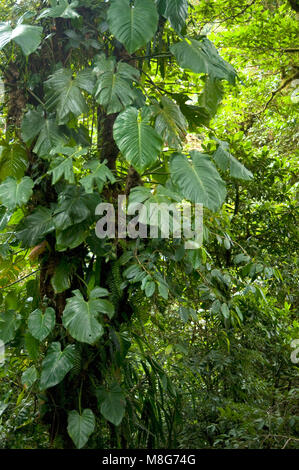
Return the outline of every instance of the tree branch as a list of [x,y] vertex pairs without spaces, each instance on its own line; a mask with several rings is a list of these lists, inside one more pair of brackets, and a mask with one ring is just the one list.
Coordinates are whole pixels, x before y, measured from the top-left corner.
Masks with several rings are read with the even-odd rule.
[[297,70],[297,72],[288,78],[284,80],[278,88],[272,92],[270,99],[267,102],[262,110],[259,114],[261,114],[265,111],[276,95],[278,93],[284,89],[289,83],[298,78],[299,78],[299,73]]

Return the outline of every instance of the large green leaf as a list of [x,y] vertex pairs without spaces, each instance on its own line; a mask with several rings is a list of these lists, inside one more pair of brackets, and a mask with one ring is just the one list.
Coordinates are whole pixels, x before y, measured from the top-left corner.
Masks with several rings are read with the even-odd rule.
[[64,378],[67,373],[72,369],[74,365],[74,361],[76,354],[74,345],[69,345],[61,352],[61,345],[59,342],[55,342],[50,345],[45,358],[42,363],[42,367],[40,383],[40,389],[43,390],[54,386],[61,382]]
[[196,73],[204,73],[209,74],[212,79],[225,79],[231,83],[235,82],[236,73],[234,68],[228,63],[220,57],[217,50],[211,42],[207,38],[203,38],[200,42],[194,39],[185,38],[185,39],[171,46],[170,49],[176,58],[179,65],[183,68],[189,69]]
[[135,0],[134,3],[129,0],[112,0],[111,6],[109,8],[107,18],[110,31],[126,48],[129,53],[133,53],[152,39],[157,29],[158,23],[158,15],[156,7],[153,0]]
[[155,124],[155,128],[158,134],[162,136],[166,144],[170,147],[176,148],[180,148],[182,143],[181,141],[185,138],[186,134],[187,126],[187,122],[178,105],[174,101],[167,97],[163,96],[160,101],[160,103],[154,104],[151,108],[156,119]]
[[66,229],[61,231],[57,231],[56,236],[56,247],[57,251],[61,251],[62,252],[68,249],[73,249],[77,247],[83,243],[90,234],[90,222],[88,220],[78,224],[71,225]]
[[12,40],[21,47],[23,53],[27,56],[34,52],[40,44],[41,40],[42,28],[38,26],[35,26],[20,24],[14,29],[12,29],[9,23],[0,23],[0,50],[7,44]]
[[85,194],[83,188],[72,186],[68,186],[65,191],[59,194],[58,206],[54,213],[54,222],[57,229],[64,230],[73,225],[81,222],[94,215],[96,206],[98,203],[98,198],[96,194]]
[[95,418],[92,410],[88,409],[84,409],[81,415],[75,410],[68,413],[68,428],[67,426],[68,433],[77,448],[80,449],[86,444],[90,436],[93,432],[95,427]]
[[79,4],[80,3],[76,0],[70,2],[67,0],[59,0],[55,1],[51,2],[54,6],[53,7],[44,9],[38,17],[38,19],[50,17],[51,18],[59,18],[57,17],[68,19],[72,19],[80,17],[80,16],[74,8],[76,8]]
[[16,237],[21,241],[23,246],[27,247],[31,247],[36,245],[45,238],[47,234],[55,230],[54,222],[53,221],[52,212],[50,209],[43,207],[38,207],[33,213],[24,219],[18,227],[18,232],[17,230]]
[[66,143],[66,138],[63,134],[61,129],[53,118],[49,117],[45,118],[44,113],[40,108],[35,110],[29,110],[25,115],[22,122],[21,131],[24,142],[28,142],[37,136],[39,136],[35,144],[33,151],[41,157],[49,156],[51,149],[59,145]]
[[226,193],[225,185],[218,172],[208,156],[195,150],[190,152],[192,159],[192,161],[188,159],[185,155],[180,154],[176,154],[173,158],[170,164],[171,174],[172,179],[181,191],[185,198],[195,203],[201,203],[206,207],[212,210],[216,210],[220,208],[225,199]]
[[19,179],[23,177],[28,165],[28,157],[24,147],[18,144],[13,144],[11,145],[6,145],[1,148],[0,163],[0,180],[4,180],[9,176]]
[[125,412],[126,402],[121,388],[118,384],[114,384],[109,391],[102,389],[98,391],[98,396],[100,408],[101,413],[105,418],[116,426],[120,424],[124,416]]
[[201,117],[202,123],[208,125],[210,121],[215,115],[223,97],[223,90],[221,82],[219,80],[211,78],[210,76],[207,76],[203,92],[199,95],[198,100],[199,107],[202,108]]
[[84,188],[87,193],[92,193],[95,184],[97,187],[99,192],[102,192],[105,183],[109,181],[113,184],[116,180],[113,174],[110,169],[106,165],[107,161],[101,162],[97,160],[92,160],[85,165],[86,169],[91,170],[91,173],[85,176],[80,179],[80,183]]
[[217,140],[218,144],[219,144],[217,149],[213,156],[214,160],[221,170],[226,171],[228,168],[230,171],[230,173],[234,178],[248,180],[252,179],[253,177],[252,173],[229,152],[229,144],[223,141]]
[[71,282],[71,276],[74,269],[74,265],[70,263],[68,259],[66,259],[62,258],[59,264],[55,267],[55,271],[51,279],[51,283],[54,290],[56,294],[61,293],[70,288]]
[[94,77],[90,71],[88,80],[85,72],[84,76],[84,80],[80,80],[80,74],[74,78],[72,70],[60,68],[45,82],[47,88],[46,97],[47,98],[46,107],[51,111],[56,111],[58,120],[58,124],[65,124],[68,120],[71,113],[76,117],[77,117],[83,113],[89,111],[85,100],[81,92],[80,88],[87,89],[93,89],[94,83]]
[[36,370],[35,366],[31,366],[30,368],[26,369],[23,373],[21,377],[21,383],[27,387],[31,387],[36,381],[38,377],[37,368]]
[[[136,92],[132,86],[132,81],[139,81],[139,71],[130,65],[120,61],[116,67],[112,58],[107,59],[101,58],[96,68],[98,78],[95,90],[95,95],[97,102],[106,108],[108,114],[120,112],[122,110],[133,102],[136,96]],[[105,59],[108,63],[104,63]]]
[[165,6],[163,9],[162,15],[170,21],[171,25],[177,32],[181,32],[181,31],[185,24],[188,14],[188,0],[165,0]]
[[145,225],[158,226],[163,234],[173,230],[174,227],[181,223],[180,218],[178,218],[176,213],[172,213],[170,209],[171,205],[182,201],[182,196],[160,185],[158,185],[154,193],[148,188],[141,187],[139,186],[132,189],[129,196],[128,212],[132,214],[141,202],[143,204],[141,209],[139,209],[138,221]]
[[55,313],[54,309],[49,307],[45,310],[44,314],[41,309],[37,309],[30,314],[28,321],[28,326],[29,330],[33,337],[34,337],[40,341],[42,341],[50,334],[53,329],[55,325]]
[[39,109],[34,109],[30,110],[24,115],[21,126],[21,135],[24,142],[28,142],[38,135],[43,125],[44,119],[44,114],[42,108],[37,108]]
[[13,340],[15,336],[15,334],[18,329],[20,325],[20,317],[16,312],[12,310],[7,310],[9,311],[3,312],[0,315],[0,340],[1,340],[5,343],[7,343]]
[[51,161],[50,169],[47,173],[52,174],[52,184],[56,184],[62,177],[69,183],[75,183],[75,178],[73,166],[73,161],[80,157],[80,156],[88,154],[88,148],[82,148],[84,149],[69,147],[59,145],[50,151],[50,155],[55,155],[60,154],[67,155],[67,158],[60,155]]
[[153,165],[157,159],[162,147],[162,139],[150,125],[150,114],[147,108],[143,108],[140,110],[130,107],[119,115],[116,120],[114,126],[114,138],[120,150],[123,154],[128,162],[138,170],[143,171]]
[[34,183],[31,178],[27,177],[23,177],[18,183],[16,179],[9,177],[0,185],[0,200],[2,204],[6,207],[11,210],[15,209],[16,206],[20,206],[27,203],[30,198],[32,194],[32,190]]
[[91,292],[88,302],[85,300],[79,290],[73,291],[74,296],[68,299],[63,315],[63,324],[73,338],[83,343],[93,344],[103,335],[104,331],[103,327],[98,320],[99,314],[102,313],[114,312],[113,304],[104,299],[100,299],[96,290]]
[[73,168],[73,161],[71,157],[69,157],[65,158],[60,156],[55,159],[51,165],[52,168],[47,172],[52,175],[52,183],[53,185],[57,183],[61,178],[64,178],[67,182],[72,183],[76,182],[75,181],[74,173]]

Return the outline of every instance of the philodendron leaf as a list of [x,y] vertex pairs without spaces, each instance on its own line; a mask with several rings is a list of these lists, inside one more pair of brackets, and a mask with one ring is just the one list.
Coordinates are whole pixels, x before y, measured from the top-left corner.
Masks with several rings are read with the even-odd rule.
[[116,182],[116,180],[113,174],[110,169],[106,165],[107,161],[101,162],[97,160],[92,160],[85,165],[85,168],[90,170],[92,172],[86,176],[85,176],[80,179],[80,183],[84,188],[86,193],[92,193],[95,185],[96,185],[99,192],[102,192],[104,186],[106,182],[110,181],[112,184]]
[[31,178],[27,177],[23,177],[18,183],[15,178],[9,177],[0,185],[0,200],[2,204],[9,209],[12,210],[16,208],[16,206],[20,206],[27,203],[30,198],[32,194],[32,190],[34,183]]
[[82,188],[74,186],[68,186],[65,190],[59,194],[59,203],[57,208],[54,213],[54,221],[55,225],[58,230],[64,230],[74,225],[84,221],[95,214],[93,213],[98,202],[98,197],[94,194],[85,194]]
[[116,65],[115,61],[111,58],[107,59],[101,56],[99,56],[97,64],[96,62],[95,72],[98,77],[95,89],[95,97],[97,102],[106,108],[108,114],[119,112],[132,103],[136,97],[136,89],[132,88],[132,83],[138,81],[140,74],[137,69],[124,62],[120,62]]
[[171,25],[177,32],[181,32],[182,29],[185,24],[188,14],[188,0],[164,0],[165,6],[162,15],[170,21]]
[[53,168],[48,171],[49,174],[52,174],[52,183],[53,185],[57,183],[62,177],[68,182],[70,183],[74,183],[75,179],[73,169],[73,161],[71,157],[64,158],[60,156],[54,160],[53,164]]
[[69,118],[69,114],[72,114],[76,117],[88,110],[86,102],[81,92],[81,89],[88,90],[93,89],[94,83],[94,76],[90,70],[88,80],[87,73],[88,72],[84,71],[84,80],[80,73],[75,77],[73,77],[73,71],[68,69],[61,68],[54,73],[45,83],[47,88],[46,97],[47,97],[46,106],[50,111],[55,111],[58,119],[58,124],[65,124]]
[[158,15],[156,7],[153,0],[135,0],[133,5],[130,0],[112,0],[111,4],[108,11],[107,18],[109,29],[116,39],[122,43],[130,54],[131,54],[143,46],[152,39],[157,29],[158,23]]
[[54,119],[50,117],[45,118],[44,113],[42,109],[37,109],[35,110],[29,110],[24,116],[21,127],[22,138],[26,143],[38,136],[33,151],[41,157],[45,157],[48,156],[51,150],[59,145],[62,145],[67,141],[61,130]]
[[59,18],[72,19],[80,17],[80,15],[73,9],[78,6],[78,2],[77,0],[69,2],[68,0],[58,0],[56,3],[52,8],[48,8],[44,9],[38,17],[38,19],[45,18]]
[[249,180],[253,178],[253,176],[251,172],[229,152],[229,144],[223,141],[217,140],[218,144],[219,144],[217,149],[213,156],[213,158],[222,171],[229,169],[231,176],[238,179]]
[[40,383],[40,389],[43,390],[54,386],[61,382],[67,373],[72,369],[74,365],[74,361],[76,354],[74,345],[69,345],[61,352],[61,345],[59,342],[55,342],[50,345],[45,358],[42,363],[42,369]]
[[61,293],[70,288],[72,274],[74,270],[74,265],[70,264],[69,260],[67,259],[62,258],[59,264],[55,267],[55,271],[51,281],[52,286],[56,294]]
[[18,227],[19,231],[15,234],[17,238],[22,241],[23,246],[30,247],[37,245],[47,234],[51,232],[55,229],[53,221],[52,213],[50,209],[43,207],[38,207],[33,213],[24,219]]
[[170,98],[162,96],[159,103],[153,104],[151,108],[155,117],[156,117],[155,124],[155,128],[158,134],[162,136],[166,144],[170,147],[177,148],[181,148],[181,141],[185,139],[188,124],[178,105],[173,101]]
[[28,157],[26,151],[24,147],[18,144],[14,144],[5,146],[1,150],[0,155],[0,180],[3,180],[10,176],[19,179],[23,177],[27,167],[28,163]]
[[207,38],[203,38],[200,42],[194,39],[184,38],[184,40],[171,46],[170,49],[176,58],[179,65],[183,68],[189,69],[196,73],[202,73],[209,74],[210,77],[214,79],[224,79],[234,84],[236,76],[236,72],[234,68],[221,57],[212,43]]
[[100,409],[101,413],[105,418],[116,426],[120,424],[125,414],[126,401],[121,388],[118,384],[114,384],[109,391],[101,389],[98,394]]
[[202,154],[195,150],[190,152],[192,160],[188,159],[186,155],[180,154],[176,154],[173,158],[170,164],[171,174],[172,179],[182,193],[185,198],[195,203],[201,203],[206,207],[214,211],[218,210],[224,201],[226,196],[226,192],[225,185],[213,163],[211,161],[208,155]]
[[23,385],[27,387],[31,387],[36,381],[38,377],[37,371],[35,367],[33,366],[24,371],[21,377],[21,381]]
[[40,309],[37,309],[31,313],[28,320],[28,324],[29,330],[33,337],[34,337],[40,341],[43,341],[50,333],[53,329],[55,325],[55,313],[54,309],[49,307],[45,310],[44,314]]
[[24,54],[27,56],[34,52],[39,46],[41,41],[42,27],[20,24],[14,29],[12,29],[9,23],[0,23],[0,50],[7,44],[11,41],[13,41],[20,46]]
[[8,310],[8,311],[0,313],[0,340],[1,340],[5,343],[7,343],[13,340],[15,336],[15,334],[18,329],[20,325],[20,317],[16,312],[12,310]]
[[142,108],[140,111],[133,107],[129,107],[117,117],[114,126],[114,138],[120,150],[123,154],[128,162],[138,170],[141,171],[151,167],[155,163],[162,148],[162,139],[150,125],[150,111],[146,108]]
[[104,313],[111,317],[114,312],[114,307],[108,300],[97,298],[101,296],[101,294],[95,290],[91,292],[89,300],[87,302],[79,290],[73,291],[74,296],[68,299],[67,300],[67,304],[64,310],[62,321],[64,326],[74,339],[84,343],[93,344],[103,335],[104,331],[102,324],[98,320],[100,313]]
[[77,448],[80,449],[86,444],[90,436],[93,432],[95,427],[95,418],[92,410],[88,409],[84,409],[81,415],[75,410],[68,413],[68,428],[67,426],[68,433]]

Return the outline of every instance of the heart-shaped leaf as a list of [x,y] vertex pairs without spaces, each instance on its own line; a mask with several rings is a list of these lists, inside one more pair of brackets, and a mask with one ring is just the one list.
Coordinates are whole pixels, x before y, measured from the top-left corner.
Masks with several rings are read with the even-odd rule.
[[225,198],[226,194],[225,184],[221,178],[217,170],[211,161],[208,155],[202,154],[197,151],[191,151],[190,154],[193,160],[189,160],[185,155],[180,154],[176,154],[170,163],[171,175],[174,182],[178,186],[185,198],[195,203],[201,203],[206,207],[214,211],[219,209]]
[[40,383],[40,389],[43,390],[54,386],[61,382],[65,376],[73,367],[76,354],[74,345],[69,345],[61,352],[61,344],[58,342],[56,342],[51,344],[48,350],[45,358],[42,363],[42,369]]
[[68,299],[66,307],[63,313],[63,324],[67,330],[68,330],[72,337],[81,342],[93,344],[103,335],[104,331],[102,324],[99,322],[98,318],[100,313],[104,313],[111,317],[114,312],[114,306],[107,300],[98,299],[96,293],[92,294],[87,302],[79,290],[73,291],[74,296]]
[[213,156],[216,163],[220,168],[223,172],[229,168],[231,176],[238,179],[249,180],[253,178],[252,173],[240,162],[230,153],[229,148],[229,144],[223,141],[217,140],[218,145],[219,144],[217,149]]
[[55,312],[53,308],[47,308],[44,313],[39,309],[37,309],[31,313],[28,320],[28,324],[29,330],[33,337],[34,337],[40,341],[43,341],[50,333],[53,329],[55,325]]
[[162,147],[162,139],[150,125],[150,111],[146,108],[139,110],[133,107],[130,107],[120,114],[117,118],[114,125],[114,138],[120,150],[130,164],[134,166],[138,170],[143,171],[153,165],[157,159]]
[[11,210],[15,209],[16,206],[20,206],[27,203],[32,194],[32,189],[34,184],[31,178],[27,177],[23,177],[18,183],[16,179],[9,177],[0,185],[0,200],[2,204],[6,207]]
[[27,387],[31,387],[36,381],[38,377],[37,371],[35,367],[33,366],[24,371],[21,377],[21,383]]
[[102,414],[105,418],[116,426],[120,424],[125,414],[126,401],[121,388],[118,384],[114,384],[109,391],[102,389],[98,391],[98,396],[100,404],[100,410]]
[[69,412],[68,417],[68,428],[67,426],[68,433],[77,448],[80,449],[86,444],[90,436],[93,432],[95,427],[95,418],[92,410],[88,409],[84,409],[81,415],[75,410]]
[[38,207],[33,213],[24,219],[18,227],[19,230],[16,234],[17,238],[22,241],[23,246],[30,247],[35,246],[39,242],[49,233],[55,229],[51,210],[45,207]]
[[14,339],[15,335],[16,332],[20,325],[20,316],[16,314],[16,312],[12,310],[10,310],[6,312],[2,312],[0,315],[0,340],[1,340],[5,343],[7,343]]
[[14,29],[12,29],[9,23],[0,23],[0,50],[8,43],[12,40],[21,47],[23,53],[27,56],[34,52],[38,47],[41,41],[42,28],[38,26],[34,26],[22,24],[20,24]]
[[126,48],[131,55],[133,53],[152,39],[157,29],[158,23],[158,15],[156,7],[153,0],[135,0],[134,4],[129,0],[112,0],[111,6],[109,8],[107,18],[108,24],[111,32]]
[[185,38],[184,40],[175,44],[170,47],[171,52],[173,53],[181,67],[189,69],[196,73],[204,73],[209,74],[210,77],[214,79],[224,79],[234,84],[236,76],[236,70],[219,55],[217,50],[211,42],[207,38],[203,38],[200,42],[194,39]]

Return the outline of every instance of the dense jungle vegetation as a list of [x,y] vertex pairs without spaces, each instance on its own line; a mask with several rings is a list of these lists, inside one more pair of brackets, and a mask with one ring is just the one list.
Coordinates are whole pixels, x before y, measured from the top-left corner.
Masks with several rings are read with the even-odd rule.
[[[156,448],[185,449],[219,448],[256,449],[299,448],[298,387],[299,338],[298,299],[298,155],[297,151],[299,70],[298,59],[298,1],[276,0],[0,0],[0,354],[0,449],[83,448],[94,449]],[[98,238],[94,230],[99,219],[95,209],[101,201],[117,205],[118,195],[126,195],[130,204],[177,203],[184,201],[203,204],[203,243],[186,250],[184,238]]]

